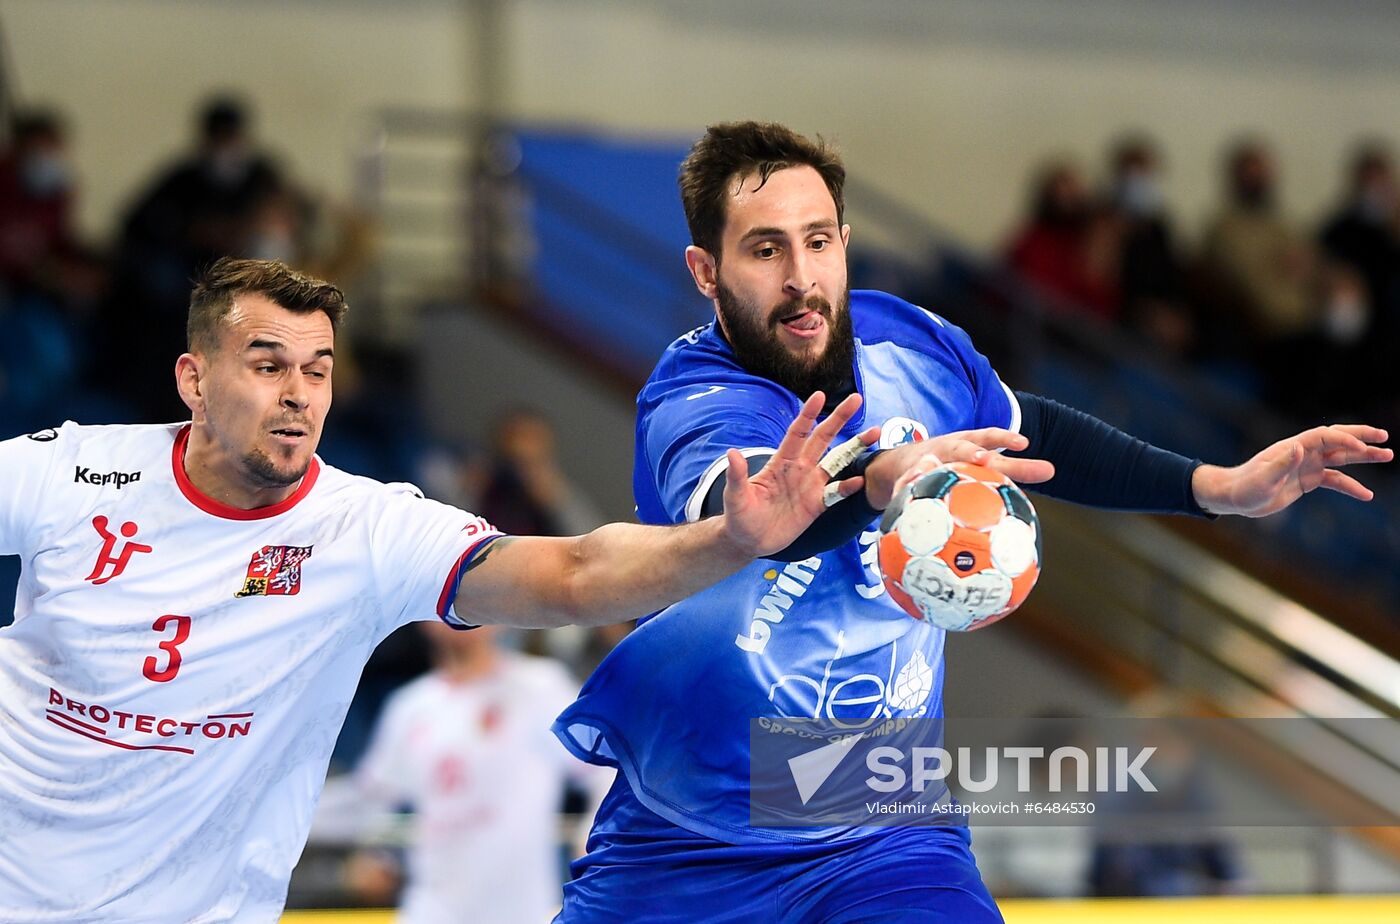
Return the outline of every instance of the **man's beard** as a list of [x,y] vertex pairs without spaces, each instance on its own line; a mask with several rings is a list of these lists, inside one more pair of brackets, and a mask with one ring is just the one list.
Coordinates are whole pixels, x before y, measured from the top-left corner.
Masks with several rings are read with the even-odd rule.
[[[742,301],[721,282],[718,287],[719,311],[727,337],[738,361],[748,371],[786,387],[802,399],[820,389],[828,398],[849,391],[853,373],[854,345],[849,302],[849,289],[843,291],[839,310],[835,311],[826,299],[813,294],[804,301],[795,299],[781,304],[765,314],[755,306]],[[792,315],[803,309],[820,313],[828,328],[828,341],[822,354],[814,358],[793,353],[782,344],[776,331],[780,318]]]
[[304,477],[310,466],[310,457],[307,458],[306,463],[291,471],[279,469],[270,456],[261,449],[256,449],[243,456],[244,471],[252,482],[262,488],[282,488],[294,485]]

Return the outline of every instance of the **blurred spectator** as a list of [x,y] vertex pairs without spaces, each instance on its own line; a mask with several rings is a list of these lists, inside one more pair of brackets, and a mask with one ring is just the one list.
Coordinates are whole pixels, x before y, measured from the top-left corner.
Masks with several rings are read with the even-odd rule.
[[[505,923],[547,921],[561,901],[562,869],[558,823],[564,785],[570,778],[588,790],[594,806],[613,774],[574,760],[548,730],[555,717],[576,695],[577,685],[559,664],[498,648],[493,626],[460,632],[441,624],[421,624],[432,641],[437,663],[435,671],[403,688],[389,700],[356,779],[371,802],[412,805],[417,825],[407,859],[399,920],[411,924],[447,924],[468,919]],[[383,901],[386,879],[384,857],[362,855],[350,868],[352,886],[367,900]]]
[[10,146],[0,151],[0,281],[9,292],[16,293],[61,283],[62,279],[58,264],[76,251],[71,222],[73,199],[72,168],[68,158],[66,133],[57,115],[44,109],[19,112],[12,118]]
[[1183,266],[1178,254],[1160,186],[1161,159],[1157,146],[1144,136],[1129,136],[1119,141],[1111,152],[1109,202],[1122,232],[1119,277],[1123,320],[1168,351],[1179,356],[1188,352],[1195,342],[1195,317],[1187,299]]
[[1007,253],[1007,262],[1041,290],[1061,301],[1066,308],[1085,311],[1103,318],[1116,318],[1119,307],[1118,273],[1120,258],[1120,230],[1113,216],[1094,202],[1079,171],[1066,161],[1057,161],[1042,170],[1033,186],[1030,220],[1014,236]]
[[1145,843],[1101,843],[1094,849],[1090,879],[1090,894],[1097,897],[1179,897],[1235,893],[1240,875],[1233,847],[1221,840],[1204,837],[1198,840],[1186,838],[1183,842]]
[[47,426],[77,379],[84,345],[81,321],[102,288],[104,275],[99,261],[79,245],[71,223],[74,195],[65,128],[55,113],[38,109],[19,112],[12,120],[10,144],[0,152],[0,331],[0,427],[6,435]]
[[31,298],[10,299],[0,295],[0,436],[7,438],[16,434],[40,429],[58,423],[71,405],[65,405],[65,399],[72,398],[71,387],[78,377],[80,350],[64,319],[43,300]]
[[181,334],[188,295],[188,280],[213,259],[228,255],[280,260],[318,277],[331,279],[346,290],[367,267],[374,245],[369,223],[351,211],[319,203],[288,180],[269,155],[260,151],[251,133],[249,112],[236,99],[221,97],[209,101],[198,116],[195,150],[160,174],[136,200],[124,221],[113,298],[103,320],[103,342],[120,346],[121,366],[97,370],[95,380],[120,383],[146,419],[180,419],[185,412],[168,387],[169,372],[185,345]]
[[[1150,778],[1157,790],[1151,793],[1130,785],[1099,796],[1094,848],[1087,880],[1089,894],[1101,897],[1172,897],[1239,893],[1246,887],[1246,875],[1237,844],[1225,833],[1209,824],[1220,812],[1222,803],[1216,776],[1212,773],[1192,722],[1177,723],[1176,718],[1195,715],[1198,705],[1188,696],[1166,689],[1148,689],[1128,705],[1139,720],[1135,725],[1141,746],[1152,746]],[[1081,747],[1102,747],[1111,738],[1118,744],[1125,726],[1108,725],[1092,731]]]
[[184,349],[183,323],[188,301],[189,281],[202,266],[221,256],[242,254],[257,210],[267,197],[286,185],[270,158],[257,150],[249,132],[247,111],[238,100],[221,96],[208,102],[198,116],[195,150],[159,175],[136,200],[124,222],[118,256],[112,305],[104,316],[103,342],[112,346],[106,353],[121,365],[97,370],[99,379],[125,388],[145,419],[182,419],[186,410],[175,400],[169,382],[175,360]]
[[490,470],[479,493],[478,513],[506,533],[518,535],[579,535],[604,522],[596,507],[567,480],[560,466],[553,427],[543,414],[532,409],[518,409],[501,416],[492,429]]
[[405,625],[395,630],[376,646],[367,661],[337,736],[328,770],[330,774],[346,773],[362,760],[385,704],[396,691],[426,673],[431,667],[431,660],[419,629],[414,625]]
[[70,218],[72,201],[70,164],[67,155],[65,134],[56,114],[35,110],[16,114],[12,120],[10,145],[0,153],[0,278],[11,291],[33,285],[54,257],[72,249]]
[[1351,160],[1347,193],[1337,212],[1325,224],[1320,235],[1323,247],[1335,261],[1352,269],[1364,284],[1370,308],[1369,324],[1357,333],[1355,329],[1365,320],[1354,316],[1334,316],[1328,320],[1344,325],[1334,333],[1355,346],[1345,350],[1339,366],[1366,398],[1344,410],[1372,415],[1383,426],[1393,426],[1400,421],[1400,376],[1393,358],[1400,353],[1400,192],[1390,151],[1378,142],[1360,146]]
[[1100,800],[1117,819],[1098,831],[1088,876],[1089,894],[1098,897],[1177,897],[1239,893],[1246,881],[1237,845],[1222,833],[1204,825],[1212,812],[1217,810],[1218,798],[1197,746],[1186,737],[1159,725],[1153,728],[1152,780],[1159,790],[1150,794],[1131,788],[1124,793],[1105,796]]
[[1249,140],[1238,143],[1227,156],[1225,183],[1225,203],[1207,230],[1201,255],[1223,297],[1221,307],[1239,314],[1245,333],[1261,340],[1274,341],[1308,332],[1316,319],[1316,280],[1319,266],[1316,252],[1277,210],[1276,170],[1272,154],[1258,141]]
[[161,258],[180,261],[191,269],[220,256],[242,252],[248,223],[266,196],[285,186],[280,172],[268,157],[256,149],[249,132],[248,115],[243,105],[233,98],[223,97],[209,101],[198,118],[198,135],[194,152],[159,176],[149,190],[138,198],[125,223],[126,244],[149,249]]
[[1394,305],[1400,293],[1396,291],[1397,279],[1400,275],[1400,194],[1390,152],[1377,142],[1359,147],[1352,159],[1347,193],[1337,212],[1325,223],[1321,235],[1322,244],[1332,258],[1355,268],[1364,280],[1372,306],[1386,308],[1378,313],[1383,317],[1394,313]]
[[347,292],[367,270],[375,248],[373,229],[367,218],[353,210],[322,201],[290,185],[278,184],[267,189],[255,203],[232,253],[256,259],[274,259],[286,262],[311,275],[334,281]]
[[46,109],[19,110],[12,118],[9,146],[0,151],[0,284],[14,299],[36,298],[79,316],[85,315],[105,284],[105,272],[99,257],[80,242],[72,224],[76,196],[66,128],[58,115]]
[[[577,535],[591,530],[605,521],[596,505],[567,480],[559,461],[554,427],[542,413],[532,408],[519,408],[503,414],[493,425],[490,435],[490,457],[475,493],[479,501],[473,509],[503,532],[518,535]],[[624,626],[586,628],[573,626],[526,634],[521,647],[534,654],[548,654],[567,663],[582,676],[590,672],[629,629]]]
[[1321,254],[1277,208],[1277,172],[1272,154],[1262,142],[1251,139],[1236,143],[1227,156],[1225,184],[1226,202],[1207,230],[1201,257],[1212,308],[1212,333],[1223,343],[1253,355],[1264,377],[1267,394],[1279,407],[1303,414],[1325,413],[1333,398],[1328,392],[1341,384],[1330,372],[1332,348],[1354,342],[1364,328],[1368,305],[1356,275],[1329,266]]

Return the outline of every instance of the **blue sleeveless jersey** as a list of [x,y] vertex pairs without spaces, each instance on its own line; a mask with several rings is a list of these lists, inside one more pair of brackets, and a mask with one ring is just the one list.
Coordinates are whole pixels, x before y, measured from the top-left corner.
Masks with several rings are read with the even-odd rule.
[[[875,557],[876,523],[857,539],[801,562],[758,560],[727,580],[644,620],[601,664],[553,728],[564,744],[584,761],[620,767],[640,802],[667,820],[698,834],[736,844],[845,838],[878,830],[849,828],[761,829],[748,826],[749,720],[772,715],[856,722],[870,717],[941,716],[944,632],[907,616],[885,593]],[[713,322],[677,340],[668,348],[638,398],[634,487],[639,519],[648,524],[675,524],[698,518],[702,499],[724,469],[727,448],[771,454],[802,406],[800,396],[742,369]],[[956,430],[1019,426],[1016,401],[961,329],[886,293],[853,290],[850,304],[855,342],[855,383],[865,402],[839,439],[879,424],[883,447]]]

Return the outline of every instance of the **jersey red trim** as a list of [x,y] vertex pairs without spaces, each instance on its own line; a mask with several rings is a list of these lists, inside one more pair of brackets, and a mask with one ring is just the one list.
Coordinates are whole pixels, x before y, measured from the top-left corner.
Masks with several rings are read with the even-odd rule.
[[309,467],[300,484],[290,496],[275,504],[251,509],[236,508],[209,497],[198,490],[189,479],[183,465],[191,427],[186,424],[178,433],[172,446],[172,467],[176,483],[184,497],[202,511],[221,518],[244,521],[263,519],[279,515],[288,511],[308,495],[316,482],[319,474],[319,460],[313,456]]

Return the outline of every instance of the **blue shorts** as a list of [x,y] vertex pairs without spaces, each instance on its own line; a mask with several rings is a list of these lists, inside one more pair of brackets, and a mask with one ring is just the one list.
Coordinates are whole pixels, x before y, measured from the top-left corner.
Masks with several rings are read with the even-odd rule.
[[554,924],[598,924],[602,922],[761,922],[765,924],[855,924],[861,922],[910,922],[928,924],[1003,924],[1003,920],[974,863],[967,829],[925,826],[891,827],[870,836],[829,843],[784,842],[755,845],[733,845],[707,838],[671,824],[637,802],[622,774],[603,803],[588,843],[588,853],[573,864],[573,879],[565,886],[563,909]]

